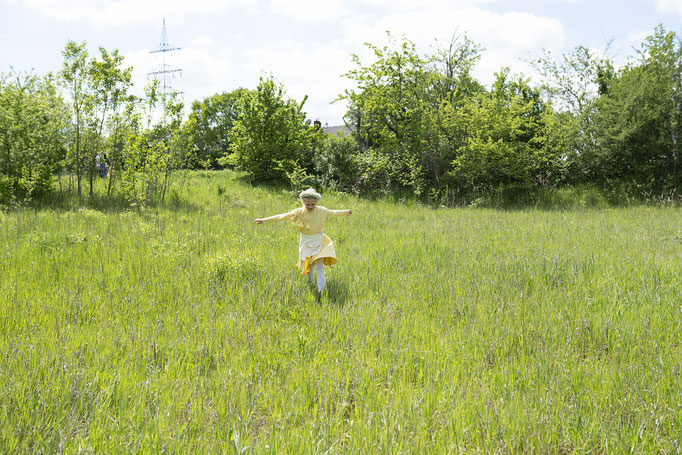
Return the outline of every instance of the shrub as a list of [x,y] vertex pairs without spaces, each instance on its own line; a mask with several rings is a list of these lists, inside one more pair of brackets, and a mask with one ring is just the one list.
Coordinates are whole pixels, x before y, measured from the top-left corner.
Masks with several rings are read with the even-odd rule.
[[228,251],[220,253],[207,259],[205,263],[206,270],[210,284],[214,286],[223,283],[238,283],[254,279],[259,277],[263,271],[261,264],[249,255],[241,252]]
[[316,160],[316,171],[323,186],[339,190],[348,191],[353,190],[358,181],[358,163],[356,157],[357,149],[357,145],[354,139],[341,133],[331,135],[327,135],[325,138]]

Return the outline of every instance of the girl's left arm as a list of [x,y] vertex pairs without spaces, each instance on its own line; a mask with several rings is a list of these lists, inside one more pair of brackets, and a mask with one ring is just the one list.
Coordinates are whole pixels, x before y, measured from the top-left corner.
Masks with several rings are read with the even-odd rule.
[[352,214],[352,210],[348,209],[343,209],[345,210],[328,210],[329,214],[328,216],[332,217],[345,216],[349,216]]

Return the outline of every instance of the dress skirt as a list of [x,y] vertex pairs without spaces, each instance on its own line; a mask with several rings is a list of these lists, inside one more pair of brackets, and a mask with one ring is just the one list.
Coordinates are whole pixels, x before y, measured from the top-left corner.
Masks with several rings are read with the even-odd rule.
[[323,259],[323,265],[332,266],[337,262],[333,242],[328,236],[321,232],[316,234],[306,234],[300,233],[299,252],[299,257],[297,265],[301,271],[301,275],[307,275],[310,270],[310,265],[319,259]]

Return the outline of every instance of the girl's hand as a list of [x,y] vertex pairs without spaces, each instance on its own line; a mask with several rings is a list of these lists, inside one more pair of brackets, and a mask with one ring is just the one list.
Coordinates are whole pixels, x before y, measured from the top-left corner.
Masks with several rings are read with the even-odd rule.
[[263,224],[263,220],[261,219],[254,219],[253,223],[256,224]]
[[352,215],[352,210],[348,210],[347,215],[348,216]]

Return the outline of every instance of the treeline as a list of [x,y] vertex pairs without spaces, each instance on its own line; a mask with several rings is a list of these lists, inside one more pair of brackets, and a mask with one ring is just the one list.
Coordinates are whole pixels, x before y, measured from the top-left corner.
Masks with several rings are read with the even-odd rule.
[[235,168],[256,182],[291,185],[294,189],[311,184],[357,193],[408,195],[442,204],[460,203],[490,192],[532,193],[546,189],[587,185],[631,195],[674,193],[682,182],[680,160],[682,125],[682,43],[679,36],[659,25],[624,66],[617,68],[612,60],[580,47],[556,60],[550,54],[533,62],[542,82],[532,86],[529,79],[501,68],[490,88],[485,87],[471,75],[481,55],[481,46],[461,36],[428,55],[420,55],[410,40],[390,38],[389,47],[368,46],[374,57],[368,64],[353,54],[353,68],[345,75],[355,86],[338,97],[349,106],[345,119],[350,134],[328,135],[305,117],[304,102],[287,98],[284,86],[265,76],[255,88],[220,93],[194,103],[185,121],[182,104],[172,97],[161,97],[156,86],[150,86],[144,99],[129,95],[131,69],[124,67],[121,55],[101,49],[98,58],[89,58],[84,43],[69,42],[64,51],[64,66],[57,76],[5,75],[0,81],[0,202],[21,202],[52,190],[56,176],[63,176],[76,193],[93,192],[93,181],[99,174],[108,177],[107,195],[122,195],[130,202],[146,204],[163,201],[172,171],[179,168]]
[[353,140],[330,138],[316,169],[327,183],[358,191],[408,191],[420,197],[446,201],[468,200],[476,193],[509,190],[531,192],[542,188],[587,184],[634,195],[672,192],[682,185],[680,162],[682,143],[682,58],[680,37],[659,27],[644,42],[634,58],[618,69],[610,59],[595,56],[582,46],[555,62],[549,54],[533,63],[543,80],[540,86],[531,86],[528,79],[501,69],[489,90],[472,77],[472,71],[480,55],[480,47],[463,37],[427,56],[420,56],[409,41],[382,48],[369,45],[377,59],[367,66],[354,56],[355,68],[347,74],[357,86],[340,97],[350,106],[346,119],[353,132]]
[[160,94],[157,82],[145,87],[145,96],[141,98],[130,94],[132,68],[123,66],[123,57],[116,51],[110,52],[100,47],[98,57],[89,57],[85,42],[79,43],[69,41],[63,51],[64,63],[58,73],[40,77],[30,73],[3,74],[0,80],[0,205],[8,206],[26,203],[51,193],[57,183],[79,195],[94,196],[94,179],[107,178],[106,197],[123,197],[127,203],[144,205],[163,201],[172,171],[185,166],[187,145],[183,133],[183,104],[173,95]]

